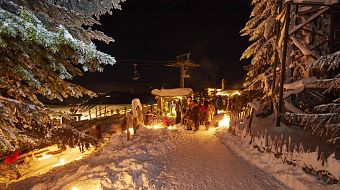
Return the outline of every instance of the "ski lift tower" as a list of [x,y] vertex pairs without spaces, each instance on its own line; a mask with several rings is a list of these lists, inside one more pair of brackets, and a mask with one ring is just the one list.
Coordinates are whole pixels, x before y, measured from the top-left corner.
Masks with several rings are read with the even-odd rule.
[[199,67],[200,65],[194,63],[191,59],[191,53],[187,53],[180,55],[176,57],[176,62],[174,63],[168,64],[165,66],[174,67],[180,68],[180,88],[184,88],[185,84],[185,78],[189,78],[189,74],[187,73],[189,69],[190,68],[195,67]]

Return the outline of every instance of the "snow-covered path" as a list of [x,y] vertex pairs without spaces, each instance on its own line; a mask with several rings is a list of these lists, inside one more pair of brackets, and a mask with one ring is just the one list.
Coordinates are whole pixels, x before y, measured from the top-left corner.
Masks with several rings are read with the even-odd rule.
[[165,184],[161,189],[215,189],[235,189],[239,190],[246,189],[288,189],[282,183],[275,179],[272,175],[265,173],[234,154],[230,150],[220,143],[218,138],[214,135],[213,131],[199,131],[193,134],[189,132],[180,133],[175,139],[176,148],[165,159],[166,172],[161,175],[161,179]]
[[195,133],[183,130],[179,126],[179,130],[156,129],[158,130],[141,128],[135,137],[130,141],[126,141],[125,133],[113,135],[103,149],[92,155],[83,159],[63,166],[57,167],[45,174],[31,177],[9,184],[8,189],[59,190],[67,190],[76,189],[80,190],[91,189],[97,190],[108,189],[142,189],[163,190],[174,189],[178,190],[205,189],[235,189],[240,190],[247,189],[287,189],[287,187],[274,178],[271,174],[267,174],[235,154],[223,145],[213,131],[202,130]]

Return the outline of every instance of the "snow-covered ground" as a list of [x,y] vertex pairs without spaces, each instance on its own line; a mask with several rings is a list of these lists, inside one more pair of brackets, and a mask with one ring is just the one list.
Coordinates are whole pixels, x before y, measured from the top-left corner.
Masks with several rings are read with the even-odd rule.
[[[323,185],[314,178],[306,175],[292,167],[282,166],[273,160],[267,163],[268,157],[264,160],[258,153],[242,146],[237,136],[230,135],[226,130],[218,130],[217,135],[215,129],[207,130],[202,129],[196,132],[183,130],[180,126],[171,130],[165,129],[153,129],[141,128],[131,141],[126,141],[126,135],[122,132],[113,135],[105,146],[94,154],[64,166],[56,167],[46,174],[39,176],[33,176],[9,185],[9,189],[32,189],[36,190],[43,189],[57,189],[74,190],[91,189],[95,190],[104,189],[241,189],[290,189],[287,185],[296,184],[289,187],[304,187],[311,187],[299,183],[307,183],[313,185],[313,189],[340,189],[337,185],[327,186]],[[298,182],[288,175],[285,170],[292,173],[297,177],[303,179]]]
[[[311,132],[303,129],[302,127],[289,127],[282,123],[281,122],[281,127],[275,127],[276,118],[275,118],[274,114],[266,118],[264,118],[256,117],[254,113],[254,116],[251,127],[252,132],[254,133],[267,131],[269,135],[273,136],[279,136],[283,135],[286,138],[291,137],[293,142],[297,145],[301,143],[303,144],[306,150],[309,149],[314,151],[318,145],[320,152],[324,152],[328,155],[333,153],[334,151],[334,147],[332,147],[328,144],[327,144],[326,140],[311,134]],[[243,124],[243,126],[247,126],[249,121],[247,118]]]
[[316,177],[307,174],[303,172],[301,168],[284,164],[282,160],[275,158],[274,154],[266,153],[261,153],[251,146],[249,146],[249,142],[244,141],[238,136],[233,135],[229,133],[220,134],[221,142],[231,149],[235,153],[243,158],[249,162],[255,165],[259,168],[267,172],[272,174],[275,178],[279,180],[290,188],[298,190],[322,190],[326,189],[333,190],[340,189],[340,185],[328,185],[324,184],[316,179]]
[[168,130],[157,130],[141,128],[132,141],[126,141],[126,136],[123,132],[112,136],[108,143],[100,152],[81,160],[62,166],[55,168],[48,173],[41,176],[34,176],[21,181],[10,184],[8,189],[52,189],[78,190],[87,189],[91,189],[95,190],[102,189],[134,189],[138,188],[147,189],[159,189],[162,183],[157,181],[157,177],[164,168],[161,157],[168,153],[171,148],[175,146],[172,139],[176,135]]
[[165,184],[161,189],[207,189],[216,190],[220,189],[241,190],[256,189],[260,190],[267,189],[288,189],[285,185],[277,180],[270,174],[264,172],[243,159],[232,152],[221,143],[215,134],[215,130],[201,130],[194,133],[188,132],[179,133],[176,137],[176,146],[172,151],[172,152],[164,157],[166,170],[162,174],[160,178]]

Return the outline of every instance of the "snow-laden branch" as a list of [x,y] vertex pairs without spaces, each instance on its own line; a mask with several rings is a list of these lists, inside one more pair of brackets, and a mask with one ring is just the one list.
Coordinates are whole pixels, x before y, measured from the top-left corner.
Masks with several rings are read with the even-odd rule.
[[340,78],[324,79],[316,79],[315,77],[311,77],[309,78],[304,78],[300,80],[288,84],[284,84],[285,94],[284,93],[284,98],[286,98],[293,94],[297,94],[301,93],[304,89],[326,89],[326,93],[327,92],[333,89],[337,89],[340,88]]
[[[48,49],[52,52],[57,53],[59,52],[61,46],[66,45],[72,48],[79,54],[78,63],[83,65],[84,71],[89,71],[89,66],[91,65],[87,64],[93,60],[97,60],[99,64],[110,65],[114,64],[116,62],[114,58],[109,55],[99,51],[97,51],[95,45],[92,43],[88,45],[81,41],[76,39],[69,33],[65,27],[61,25],[57,28],[56,27],[56,32],[54,32],[47,30],[40,20],[32,13],[26,10],[21,6],[19,10],[18,16],[5,10],[0,7],[0,23],[3,23],[0,26],[0,39],[3,36],[15,38],[18,37],[27,42],[34,42]],[[1,39],[0,44],[5,42]],[[103,70],[100,67],[97,68],[101,71]]]
[[316,89],[326,89],[325,93],[326,92],[328,92],[334,89],[339,89],[340,87],[340,78],[334,78],[332,79],[324,79],[316,80],[310,83],[306,84],[305,88]]
[[293,94],[298,94],[302,92],[305,89],[306,85],[317,80],[315,77],[310,77],[312,78],[304,78],[300,80],[296,81],[292,83],[284,84],[284,91],[285,89],[284,95],[284,99],[285,99]]
[[331,103],[329,104],[325,104],[314,107],[315,110],[319,113],[339,113],[340,115],[340,104],[338,103]]
[[340,115],[336,113],[317,114],[299,114],[285,113],[285,115],[289,122],[290,121],[294,121],[292,120],[298,121],[305,126],[309,126],[316,125],[323,126],[331,124],[335,124],[340,122]]
[[328,55],[322,56],[315,61],[311,64],[307,66],[308,71],[309,70],[326,71],[334,70],[340,67],[340,51],[338,51],[336,52]]
[[61,125],[49,119],[51,115],[56,115],[56,113],[48,109],[16,100],[0,96],[0,155],[20,149],[27,148],[33,148],[42,145],[57,144],[61,146],[69,145],[71,147],[79,146],[81,149],[88,148],[91,144],[95,146],[96,141],[92,138],[82,133],[68,125]]

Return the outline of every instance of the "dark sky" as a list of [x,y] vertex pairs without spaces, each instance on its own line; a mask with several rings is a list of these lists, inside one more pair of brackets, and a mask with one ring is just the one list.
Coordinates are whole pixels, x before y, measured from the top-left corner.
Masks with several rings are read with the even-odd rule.
[[[222,78],[226,79],[228,88],[239,85],[244,73],[242,69],[242,63],[238,60],[248,44],[247,38],[240,37],[239,33],[249,16],[251,8],[249,0],[215,0],[211,1],[197,0],[128,0],[122,4],[123,10],[115,10],[112,15],[103,15],[100,21],[102,25],[95,28],[116,39],[114,43],[107,44],[99,42],[95,42],[99,49],[117,58],[117,65],[105,67],[104,73],[86,73],[83,78],[76,79],[76,82],[96,91],[146,91],[164,86],[166,88],[179,87],[179,69],[164,66],[164,62],[153,62],[147,60],[164,61],[170,61],[175,60],[176,55],[191,52],[193,61],[202,67],[190,71],[190,78],[186,80],[186,87],[191,87],[195,89],[201,89],[209,87],[219,87]],[[131,79],[133,71],[133,64],[138,64],[137,69],[141,76],[139,80],[135,81]]]

